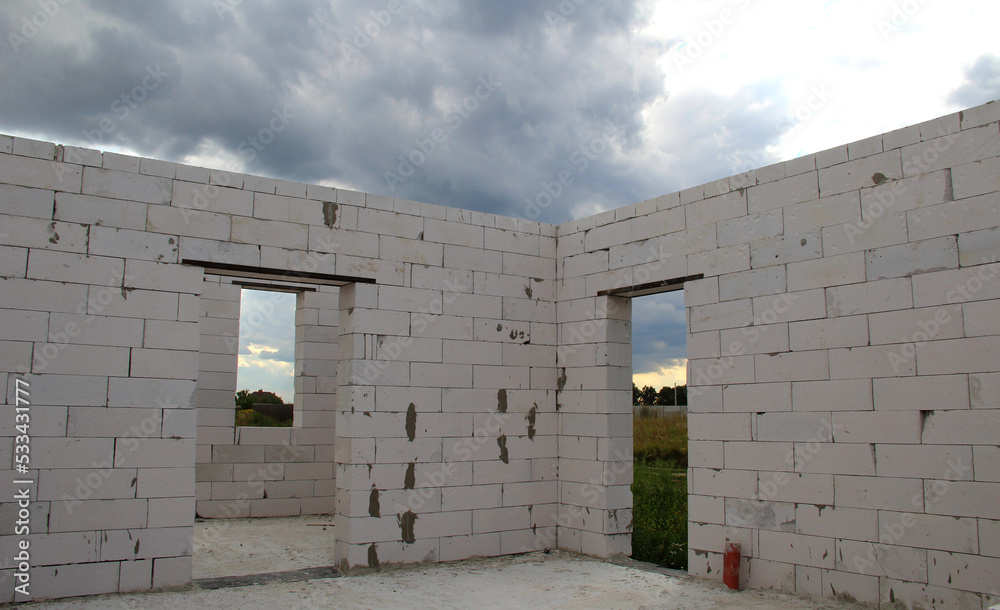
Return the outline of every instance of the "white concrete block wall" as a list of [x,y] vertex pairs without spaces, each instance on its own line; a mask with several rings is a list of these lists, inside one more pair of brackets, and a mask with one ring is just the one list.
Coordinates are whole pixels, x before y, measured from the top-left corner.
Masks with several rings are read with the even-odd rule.
[[[994,104],[557,226],[378,196],[0,137],[0,255],[0,371],[6,375],[8,412],[17,374],[27,374],[33,391],[32,538],[36,598],[184,584],[190,576],[190,531],[195,509],[223,517],[222,506],[241,504],[235,514],[264,515],[336,511],[337,561],[347,567],[501,554],[554,546],[604,556],[629,551],[631,429],[629,300],[598,295],[599,291],[700,274],[704,279],[688,282],[690,383],[690,503],[691,573],[718,576],[726,537],[743,542],[746,583],[832,596],[846,591],[865,601],[899,600],[926,605],[987,603],[999,568],[996,448],[1000,372],[998,327],[1000,224],[995,166],[1000,162],[1000,107]],[[238,289],[181,261],[190,260],[374,280],[302,294],[297,310],[297,428],[234,429],[232,402]],[[59,493],[101,471],[108,474],[72,512]],[[10,563],[3,565],[3,598],[14,599]],[[118,543],[130,535],[142,538],[141,554]],[[2,455],[14,456],[11,426],[7,422]],[[0,510],[9,526],[16,506],[6,500]],[[306,449],[292,460],[280,453],[287,445]]]
[[[0,541],[6,551],[0,597],[5,601],[28,599],[14,590],[13,560],[23,539],[31,549],[32,599],[149,588],[157,582],[175,583],[172,565],[191,561],[196,416],[194,396],[198,348],[197,315],[187,304],[201,292],[201,272],[176,265],[177,236],[143,234],[148,203],[161,201],[164,184],[120,177],[113,171],[96,174],[82,186],[82,172],[96,167],[61,162],[62,148],[28,142],[1,155],[5,184],[0,224],[2,233],[24,228],[13,240],[5,239],[0,308],[5,390],[4,444],[14,466],[15,414],[18,380],[27,381],[31,467],[25,474],[9,470],[2,504],[4,528]],[[30,491],[30,530],[17,535],[18,507],[15,486]],[[67,197],[63,215],[55,213],[63,195]],[[33,481],[27,485],[12,485],[12,479]],[[47,150],[44,160],[32,151]]]
[[[989,105],[686,191],[642,206],[644,213],[613,222],[586,219],[560,225],[559,302],[561,328],[571,329],[583,303],[598,291],[703,273],[705,278],[685,284],[689,326],[690,506],[726,506],[725,515],[709,509],[689,512],[690,572],[720,579],[721,553],[727,539],[743,542],[745,581],[752,587],[771,587],[829,596],[847,592],[862,601],[887,603],[892,599],[929,607],[984,607],[996,597],[995,505],[995,439],[1000,430],[1000,396],[997,383],[1000,287],[997,158],[1000,153],[1000,104]],[[659,226],[661,257],[624,267],[607,262],[617,252],[638,251],[651,234],[634,232],[666,218],[664,210],[679,210],[669,226]],[[574,391],[560,393],[561,410],[593,408],[593,399]],[[576,457],[581,443],[566,438],[578,429],[564,427],[560,455]]]
[[630,525],[632,520],[632,428],[630,299],[602,296],[559,302],[557,309],[560,337],[558,352],[559,376],[558,420],[559,426],[559,509],[557,537],[559,548],[604,557],[631,553]]
[[[149,416],[148,393],[185,390],[193,418],[167,411],[157,432],[170,440],[180,435],[190,446],[170,457],[165,445],[154,444],[110,473],[106,486],[89,501],[143,500],[109,507],[123,515],[116,528],[190,527],[195,511],[205,516],[268,515],[333,512],[337,452],[346,455],[345,471],[363,464],[355,438],[379,439],[384,448],[372,473],[394,473],[385,483],[387,508],[407,502],[407,463],[420,486],[439,485],[433,503],[420,505],[413,545],[403,540],[397,523],[380,551],[384,562],[413,561],[431,555],[449,559],[554,546],[556,540],[535,540],[535,531],[553,532],[558,513],[556,420],[555,227],[334,189],[292,183],[37,143],[51,152],[40,166],[37,145],[12,139],[0,165],[5,194],[2,220],[16,238],[4,243],[2,313],[7,321],[3,367],[9,372],[57,339],[46,335],[47,328],[91,313],[78,341],[56,346],[62,357],[46,364],[48,376],[74,383],[78,391],[45,386],[54,406],[38,405],[38,430],[59,442],[40,454],[55,465],[71,451],[74,463],[115,451],[114,440],[99,437],[106,425],[135,423]],[[177,264],[185,259],[297,272],[350,275],[376,281],[384,297],[368,315],[359,308],[346,329],[368,357],[349,366],[391,362],[370,397],[378,396],[372,415],[337,430],[333,407],[338,395],[339,293],[326,287],[299,295],[296,319],[296,427],[289,429],[235,429],[233,415],[240,294],[231,279]],[[144,545],[148,557],[121,566],[101,563],[102,555],[63,557],[59,561],[96,565],[85,574],[97,584],[65,581],[46,596],[182,584],[190,574],[190,557],[152,539]],[[421,404],[420,438],[411,443],[398,416],[399,385]],[[154,464],[181,475],[179,459],[189,460],[189,473],[176,479],[143,472]],[[340,497],[348,516],[356,499],[367,511],[368,487],[363,494],[351,489]],[[469,457],[460,441],[482,444],[495,448]],[[67,484],[65,475],[42,488],[45,499]],[[482,503],[477,485],[488,485],[500,500]],[[433,477],[447,463],[455,468],[445,485]],[[347,543],[364,539],[363,530],[342,528]],[[413,339],[399,352],[386,340],[393,336]],[[452,529],[455,514],[468,514],[467,527]],[[187,378],[187,387],[173,388],[166,376]],[[390,424],[391,418],[400,435],[382,439]],[[53,528],[72,527],[58,512]],[[181,348],[189,351],[186,359],[171,356]],[[502,401],[508,413],[495,413]]]
[[555,526],[559,511],[556,473],[557,439],[555,342],[555,228],[518,222],[515,232],[492,217],[471,217],[419,218],[381,212],[372,216],[398,235],[380,238],[380,255],[408,264],[409,270],[400,286],[355,284],[341,288],[340,354],[337,426],[337,502],[335,556],[342,568],[502,554],[557,546]]

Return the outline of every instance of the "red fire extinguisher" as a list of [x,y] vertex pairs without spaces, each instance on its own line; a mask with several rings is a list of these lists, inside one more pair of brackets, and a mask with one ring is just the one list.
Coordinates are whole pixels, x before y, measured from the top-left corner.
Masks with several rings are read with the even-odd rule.
[[725,550],[723,561],[723,581],[725,585],[734,590],[740,590],[740,572],[741,544],[726,541]]

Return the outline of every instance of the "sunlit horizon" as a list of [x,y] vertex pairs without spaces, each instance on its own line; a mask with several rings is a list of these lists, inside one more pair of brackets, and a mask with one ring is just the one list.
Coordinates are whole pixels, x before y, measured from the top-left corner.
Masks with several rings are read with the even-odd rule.
[[674,359],[666,366],[661,366],[658,371],[645,373],[633,374],[633,383],[641,389],[646,386],[652,387],[658,391],[664,387],[670,387],[686,385],[687,359]]

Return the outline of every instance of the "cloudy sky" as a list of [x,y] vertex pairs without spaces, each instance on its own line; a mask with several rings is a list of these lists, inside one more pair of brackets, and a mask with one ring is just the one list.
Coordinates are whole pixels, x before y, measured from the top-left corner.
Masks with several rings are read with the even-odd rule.
[[244,289],[242,293],[241,306],[239,348],[238,389],[271,391],[280,396],[285,403],[294,403],[295,306],[296,296],[290,293]]
[[[373,1],[263,0],[161,1],[5,0],[0,15],[0,132],[554,222],[566,221],[925,120],[1000,97],[1000,3],[986,0],[618,0],[377,0]],[[684,359],[684,313],[676,295],[635,302],[637,382],[660,386],[677,378],[662,374]],[[575,179],[549,206],[538,206],[542,185],[567,169]]]

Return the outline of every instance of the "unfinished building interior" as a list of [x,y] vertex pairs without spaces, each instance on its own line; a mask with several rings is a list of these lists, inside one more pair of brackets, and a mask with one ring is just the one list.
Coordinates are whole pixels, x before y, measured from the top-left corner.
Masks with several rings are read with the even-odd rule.
[[[2,601],[28,599],[14,588],[29,580],[32,599],[181,586],[190,581],[194,517],[335,514],[335,556],[341,569],[562,549],[602,557],[631,553],[632,455],[630,296],[682,288],[688,314],[690,573],[720,579],[726,540],[741,542],[745,586],[936,607],[985,608],[1000,599],[1000,104],[994,103],[557,226],[375,195],[0,136],[0,369],[7,380],[0,453],[9,465],[2,498]],[[234,423],[240,290],[249,286],[297,293],[295,423],[292,428],[239,428]]]

